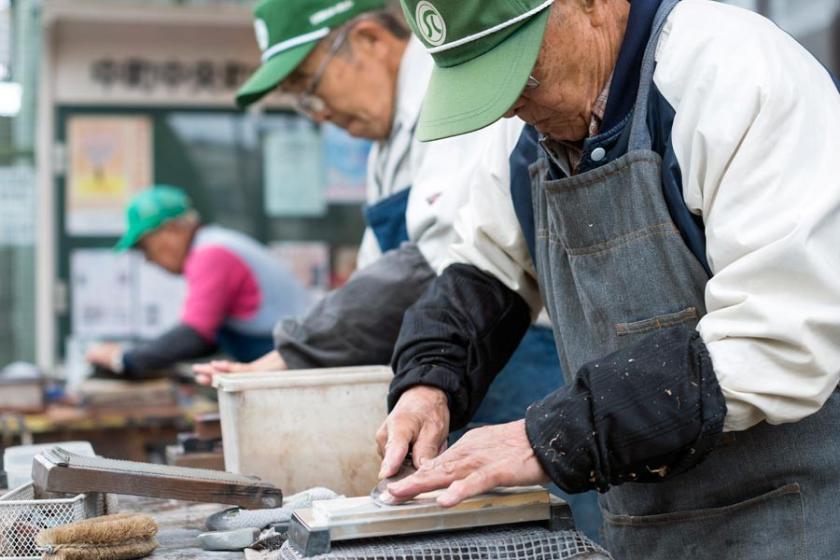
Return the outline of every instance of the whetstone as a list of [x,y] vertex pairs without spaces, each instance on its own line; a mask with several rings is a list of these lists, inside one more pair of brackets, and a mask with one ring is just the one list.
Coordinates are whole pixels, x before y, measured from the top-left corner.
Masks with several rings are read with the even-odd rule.
[[81,493],[98,492],[233,505],[249,510],[282,507],[282,493],[280,489],[256,478],[220,471],[160,465],[93,457],[83,457],[57,447],[35,456],[32,473],[35,489],[39,492]]
[[552,530],[571,529],[574,525],[568,505],[541,487],[505,488],[471,498],[452,508],[444,508],[436,504],[435,498],[443,491],[422,494],[410,502],[392,506],[377,504],[370,496],[314,502],[311,508],[294,512],[289,531],[290,542],[305,556],[328,553],[331,542],[353,539],[445,531],[531,522],[543,522]]

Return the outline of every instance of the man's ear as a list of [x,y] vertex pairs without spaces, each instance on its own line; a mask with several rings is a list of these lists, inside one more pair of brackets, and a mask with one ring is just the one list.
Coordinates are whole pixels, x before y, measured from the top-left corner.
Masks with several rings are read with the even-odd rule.
[[369,19],[362,19],[353,26],[348,37],[348,41],[354,53],[370,56],[381,57],[387,54],[388,49],[387,44],[387,39],[390,34],[390,32],[377,22]]

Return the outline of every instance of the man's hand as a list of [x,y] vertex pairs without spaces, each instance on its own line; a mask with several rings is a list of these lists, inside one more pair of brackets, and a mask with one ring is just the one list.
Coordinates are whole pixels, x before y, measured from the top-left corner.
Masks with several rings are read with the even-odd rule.
[[449,429],[449,412],[447,396],[442,390],[428,386],[415,386],[405,391],[400,397],[396,405],[376,434],[377,445],[383,459],[379,475],[380,479],[392,476],[398,471],[410,448],[415,467],[419,468],[423,463],[437,456],[445,447]]
[[275,350],[252,362],[247,363],[233,362],[225,360],[217,360],[202,364],[197,364],[193,366],[193,372],[195,375],[197,383],[203,385],[210,385],[216,375],[235,373],[264,372],[286,370],[287,366],[280,353]]
[[474,429],[468,432],[451,448],[435,459],[425,462],[415,474],[400,481],[388,485],[388,492],[395,502],[404,501],[422,493],[443,488],[448,488],[437,499],[438,504],[444,507],[451,507],[470,497],[486,492],[498,486],[508,487],[548,483],[548,479],[533,451],[526,433],[524,419],[511,423]]
[[122,346],[117,343],[102,343],[94,346],[86,351],[85,358],[90,364],[110,370],[116,373],[122,372],[122,357],[123,353]]

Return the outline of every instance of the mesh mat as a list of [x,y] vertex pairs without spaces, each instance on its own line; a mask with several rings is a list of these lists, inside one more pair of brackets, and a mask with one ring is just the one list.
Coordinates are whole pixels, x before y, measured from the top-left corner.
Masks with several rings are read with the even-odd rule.
[[[348,541],[335,543],[330,553],[309,557],[309,560],[486,560],[490,559],[513,560],[610,560],[611,556],[602,548],[577,531],[551,531],[539,526],[521,526],[452,532],[443,534],[421,535]],[[281,548],[278,558],[284,560],[298,560],[305,558],[287,542]]]

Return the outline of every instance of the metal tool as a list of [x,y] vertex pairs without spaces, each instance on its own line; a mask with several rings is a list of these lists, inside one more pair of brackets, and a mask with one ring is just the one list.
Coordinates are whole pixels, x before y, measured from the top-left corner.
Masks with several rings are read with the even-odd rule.
[[435,501],[441,491],[422,494],[413,500],[394,506],[377,504],[372,497],[347,498],[314,503],[312,508],[297,511],[293,516],[289,530],[289,542],[305,557],[329,552],[332,543],[352,539],[448,531],[492,526],[539,522],[551,530],[570,529],[574,527],[570,508],[565,502],[551,495],[541,486],[503,489],[471,498],[452,508],[443,508]]
[[86,492],[99,492],[234,505],[244,508],[274,508],[282,505],[282,493],[280,489],[256,478],[220,471],[168,466],[76,455],[57,446],[36,456],[33,462],[33,478],[36,491],[69,493]]
[[239,508],[230,508],[213,514],[206,520],[206,527],[211,531],[227,531],[236,529],[253,527],[262,528],[272,526],[285,525],[283,532],[287,529],[288,525],[295,510],[311,507],[313,502],[319,500],[329,500],[343,497],[328,489],[320,487],[315,487],[285,498],[281,508],[244,510]]
[[235,551],[242,550],[251,546],[259,539],[260,531],[258,528],[243,528],[227,531],[219,531],[203,533],[198,535],[197,540],[202,549],[209,551]]
[[412,456],[409,454],[404,460],[399,470],[394,476],[383,479],[377,484],[371,492],[370,496],[377,505],[385,507],[393,505],[396,505],[387,490],[387,486],[392,483],[397,482],[415,473],[416,469],[413,464]]

